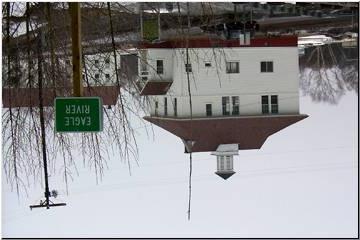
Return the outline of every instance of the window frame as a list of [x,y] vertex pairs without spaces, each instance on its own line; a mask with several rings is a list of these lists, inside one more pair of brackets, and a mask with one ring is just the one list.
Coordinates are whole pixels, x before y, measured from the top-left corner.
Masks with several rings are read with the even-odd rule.
[[225,156],[225,162],[224,166],[225,164],[225,169],[226,171],[230,171],[233,170],[233,166],[232,161],[232,159],[233,161],[232,156],[227,156],[229,155]]
[[148,75],[149,68],[148,65],[148,57],[147,59],[148,51],[145,49],[143,49],[139,51],[140,67],[139,65],[140,69],[140,75]]
[[225,171],[225,163],[224,156],[219,156],[220,163],[220,167],[219,170],[221,171]]
[[167,101],[167,97],[164,97],[164,116],[167,116],[168,115],[168,111],[167,107],[168,103]]
[[272,60],[264,60],[260,61],[260,72],[263,73],[273,73],[274,71],[274,61]]
[[[212,116],[212,103],[207,103],[205,104],[206,116],[208,117]],[[210,106],[210,108],[207,107]]]
[[100,65],[100,63],[98,59],[95,59],[94,62],[95,67],[99,67]]
[[[240,61],[235,61],[236,60],[232,61],[226,61],[226,73],[229,74],[236,74],[240,73]],[[235,64],[235,67],[232,65]]]
[[158,102],[156,99],[155,104],[155,116],[158,116]]
[[[271,112],[273,114],[278,114],[279,112],[279,106],[278,99],[278,95],[270,95]],[[273,99],[276,99],[276,101],[274,101],[275,102],[277,103],[273,103],[273,101]]]
[[239,96],[231,96],[232,106],[231,116],[232,115],[240,115],[240,111]]
[[223,96],[222,99],[222,112],[223,116],[230,116],[230,97],[228,96]]
[[[162,59],[156,59],[156,72],[159,76],[160,75],[164,74],[164,60]],[[161,66],[158,65],[159,62],[161,62]]]
[[174,116],[177,117],[177,98],[174,98],[174,106],[173,104],[174,112]]
[[[269,114],[270,112],[269,100],[269,96],[267,95],[261,95],[261,103],[262,109],[261,107],[262,111],[262,114]],[[266,103],[264,103],[264,101],[266,98]]]
[[185,63],[185,72],[188,73],[192,73],[192,67],[191,63]]

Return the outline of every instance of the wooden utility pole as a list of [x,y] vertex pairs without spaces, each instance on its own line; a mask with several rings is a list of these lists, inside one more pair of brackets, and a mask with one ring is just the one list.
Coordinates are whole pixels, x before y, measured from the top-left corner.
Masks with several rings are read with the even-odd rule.
[[71,25],[72,47],[72,55],[73,77],[73,93],[74,97],[79,97],[83,96],[82,73],[82,61],[81,38],[81,18],[80,3],[76,2],[72,2],[74,3],[69,3],[69,7],[71,18]]
[[144,40],[143,31],[143,3],[141,2],[139,3],[138,4],[139,8],[140,24],[140,36],[142,42]]
[[162,39],[161,38],[161,24],[160,20],[161,16],[160,13],[161,15],[161,3],[158,3],[158,17],[157,15],[158,19],[158,40]]

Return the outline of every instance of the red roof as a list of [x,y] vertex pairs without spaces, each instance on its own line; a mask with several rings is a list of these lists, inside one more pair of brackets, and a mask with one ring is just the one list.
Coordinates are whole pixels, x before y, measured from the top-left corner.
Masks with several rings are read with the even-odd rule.
[[207,118],[188,119],[154,117],[144,117],[144,119],[170,132],[186,141],[191,140],[195,142],[192,148],[192,152],[204,152],[215,151],[220,144],[239,144],[239,149],[260,149],[263,144],[268,137],[284,128],[297,122],[307,117],[307,115],[300,114],[296,115],[278,115],[223,117],[219,118],[215,117]]
[[[2,88],[2,100],[4,108],[13,107],[35,107],[39,106],[39,88]],[[84,87],[84,96],[97,96],[101,97],[104,105],[115,105],[117,101],[118,96],[120,93],[120,88],[116,86],[95,86],[91,87]],[[55,97],[55,93],[53,88],[43,88],[43,106],[53,106]],[[71,88],[62,88],[57,90],[57,96],[71,96]]]
[[[214,48],[219,47],[223,48],[240,47],[297,47],[297,36],[282,36],[278,37],[254,38],[250,40],[250,45],[240,45],[240,41],[238,39],[224,40],[220,39],[202,38],[195,38],[189,39],[189,48]],[[156,43],[142,43],[139,48],[186,48],[186,41],[183,39],[177,39],[175,40],[164,41]]]
[[144,87],[141,90],[140,94],[141,96],[148,95],[162,95],[166,94],[168,90],[172,84],[172,81],[152,81],[150,80],[146,82]]

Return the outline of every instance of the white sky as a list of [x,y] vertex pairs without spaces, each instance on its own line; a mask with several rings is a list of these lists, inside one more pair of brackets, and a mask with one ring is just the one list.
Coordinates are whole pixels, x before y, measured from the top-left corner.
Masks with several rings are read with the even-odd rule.
[[[310,117],[275,134],[266,141],[261,150],[240,151],[234,159],[235,174],[226,181],[214,174],[216,167],[215,157],[207,153],[193,154],[193,188],[191,222],[187,221],[188,171],[188,155],[183,154],[184,148],[181,140],[160,128],[154,127],[155,139],[147,137],[144,129],[139,129],[138,141],[140,152],[140,166],[133,165],[132,176],[129,176],[126,165],[115,156],[109,160],[109,167],[102,182],[96,185],[94,172],[80,167],[80,176],[70,183],[70,195],[66,197],[64,184],[60,177],[53,176],[50,181],[50,188],[59,190],[61,195],[55,202],[65,201],[68,206],[49,209],[35,209],[31,211],[28,206],[37,203],[43,195],[43,189],[39,187],[30,188],[28,199],[23,196],[18,200],[15,192],[11,192],[3,180],[2,209],[2,237],[221,237],[357,237],[358,201],[358,160],[357,153],[358,113],[357,95],[351,91],[341,99],[338,105],[331,105],[324,103],[313,103],[309,97],[301,97],[301,112],[310,115]],[[82,159],[77,159],[78,166],[82,166]]]

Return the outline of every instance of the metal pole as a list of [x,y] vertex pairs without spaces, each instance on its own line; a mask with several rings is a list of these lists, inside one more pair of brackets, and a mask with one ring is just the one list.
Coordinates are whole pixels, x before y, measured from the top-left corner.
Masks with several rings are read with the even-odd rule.
[[72,3],[69,3],[69,7],[71,18],[71,24],[72,46],[72,54],[73,76],[73,95],[76,97],[80,97],[83,95],[82,74],[82,67],[81,38],[81,20],[80,3],[76,2]]
[[44,41],[44,36],[42,32],[42,31],[39,32],[38,47],[38,73],[39,95],[39,99],[40,121],[41,129],[42,149],[43,163],[44,168],[45,188],[45,193],[44,191],[46,201],[45,204],[46,208],[49,209],[49,200],[50,194],[48,182],[47,160],[46,147],[45,125],[44,121],[43,102],[43,96],[42,92],[43,86],[43,76],[42,67],[43,61],[42,52],[42,48]]

